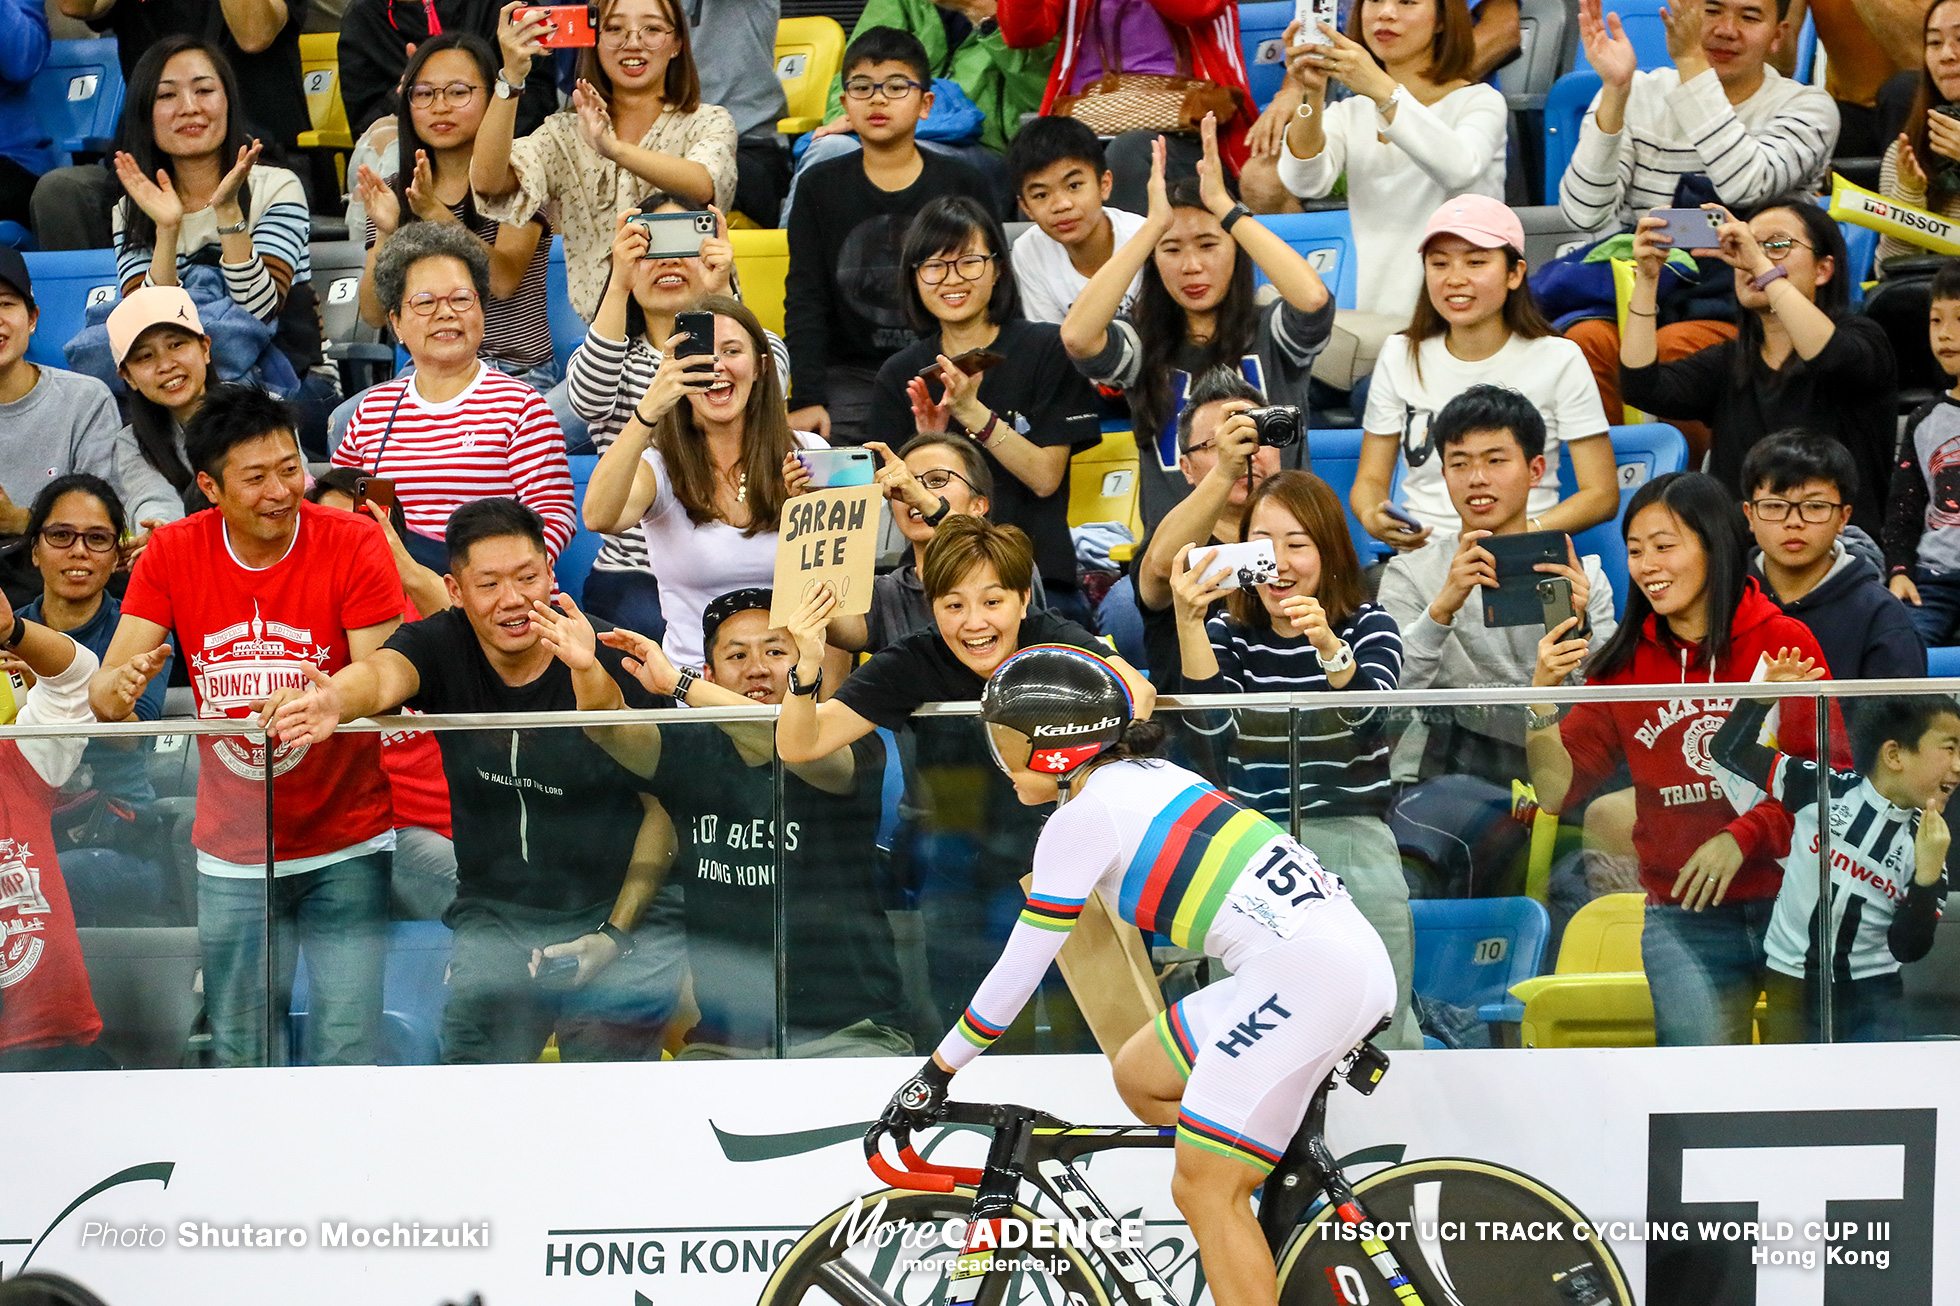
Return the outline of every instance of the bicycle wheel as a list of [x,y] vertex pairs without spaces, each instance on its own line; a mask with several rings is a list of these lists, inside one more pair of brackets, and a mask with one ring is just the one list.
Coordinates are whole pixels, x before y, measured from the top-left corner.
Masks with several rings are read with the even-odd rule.
[[[974,1199],[974,1190],[962,1187],[945,1194],[886,1189],[863,1198],[857,1222],[865,1226],[880,1200],[888,1203],[879,1228],[895,1232],[850,1241],[844,1224],[854,1208],[842,1207],[817,1222],[780,1261],[758,1301],[761,1306],[937,1306],[945,1301],[948,1276],[961,1249],[947,1246],[941,1235],[947,1220],[966,1220]],[[1074,1248],[1004,1250],[1020,1267],[1009,1276],[1000,1306],[1111,1306],[1091,1261]],[[1012,1214],[1022,1221],[1034,1221],[1036,1213],[1017,1204]]]
[[[1452,1158],[1419,1161],[1382,1170],[1353,1185],[1356,1196],[1377,1225],[1397,1224],[1396,1236],[1384,1238],[1425,1306],[1635,1306],[1630,1290],[1611,1249],[1588,1229],[1582,1239],[1573,1230],[1587,1218],[1554,1190],[1525,1175],[1487,1162]],[[1339,1219],[1324,1201],[1285,1244],[1279,1263],[1280,1306],[1359,1306],[1399,1301],[1358,1241],[1336,1237]],[[1320,1230],[1334,1224],[1326,1238]]]

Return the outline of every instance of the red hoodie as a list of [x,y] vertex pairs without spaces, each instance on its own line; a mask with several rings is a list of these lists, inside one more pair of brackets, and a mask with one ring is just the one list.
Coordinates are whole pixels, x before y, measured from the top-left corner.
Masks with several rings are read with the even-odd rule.
[[[1792,819],[1771,799],[1738,816],[1718,782],[1709,747],[1734,701],[1732,697],[1709,698],[1588,703],[1575,706],[1562,725],[1561,735],[1574,767],[1568,802],[1589,794],[1609,779],[1623,756],[1634,781],[1637,814],[1633,839],[1649,904],[1666,904],[1681,867],[1701,844],[1725,830],[1735,837],[1745,857],[1723,901],[1774,898],[1781,885],[1779,858],[1787,852]],[[1727,659],[1709,669],[1698,647],[1676,642],[1650,613],[1628,668],[1590,683],[1664,685],[1750,681],[1763,659],[1788,646],[1827,666],[1817,640],[1806,624],[1782,614],[1751,578],[1737,607]],[[1780,749],[1792,755],[1815,759],[1815,721],[1812,699],[1782,699],[1777,735]],[[1834,754],[1842,752],[1842,727],[1834,722]],[[1848,755],[1833,761],[1849,766]]]
[[[1241,49],[1237,4],[1230,0],[1148,0],[1175,39],[1181,36],[1188,50],[1191,77],[1233,90],[1241,108],[1230,121],[1219,123],[1220,154],[1234,175],[1250,157],[1245,137],[1257,114],[1250,94]],[[1033,49],[1061,36],[1062,41],[1040,110],[1048,115],[1057,96],[1066,94],[1079,49],[1097,9],[1096,0],[1000,0],[996,15],[1004,41],[1012,49]]]

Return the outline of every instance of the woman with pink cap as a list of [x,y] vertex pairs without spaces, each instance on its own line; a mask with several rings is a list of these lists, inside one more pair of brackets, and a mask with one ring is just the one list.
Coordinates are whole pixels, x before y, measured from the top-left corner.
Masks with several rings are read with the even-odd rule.
[[119,376],[130,388],[122,447],[140,453],[123,486],[131,520],[147,528],[210,506],[184,456],[183,427],[202,405],[211,374],[211,344],[190,293],[177,286],[145,286],[127,294],[106,320],[110,349]]
[[[1530,492],[1530,529],[1576,533],[1614,516],[1619,504],[1614,457],[1596,387],[1579,346],[1557,335],[1536,306],[1527,281],[1522,224],[1510,207],[1483,195],[1463,195],[1447,201],[1431,215],[1418,243],[1424,286],[1409,327],[1384,346],[1373,373],[1363,424],[1366,433],[1351,497],[1354,514],[1371,535],[1401,552],[1420,548],[1436,530],[1451,534],[1460,527],[1428,429],[1430,420],[1449,400],[1475,384],[1494,384],[1520,391],[1546,419],[1546,463],[1555,470],[1562,441],[1577,487],[1562,499],[1558,471],[1550,470]],[[1398,507],[1390,501],[1399,465],[1402,471]],[[1420,524],[1413,528],[1390,513],[1391,507]]]

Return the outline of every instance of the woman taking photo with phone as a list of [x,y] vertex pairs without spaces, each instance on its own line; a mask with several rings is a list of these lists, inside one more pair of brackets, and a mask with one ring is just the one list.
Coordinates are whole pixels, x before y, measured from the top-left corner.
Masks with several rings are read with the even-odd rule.
[[[1458,531],[1460,524],[1428,426],[1449,401],[1475,384],[1497,384],[1523,393],[1545,417],[1547,473],[1529,493],[1529,529],[1577,533],[1615,515],[1619,502],[1615,460],[1596,386],[1578,346],[1556,334],[1539,311],[1526,278],[1522,221],[1501,200],[1466,194],[1447,201],[1430,216],[1412,256],[1422,271],[1424,291],[1408,329],[1386,343],[1373,371],[1363,423],[1366,432],[1350,500],[1354,515],[1374,538],[1401,552],[1420,548],[1435,529]],[[1556,470],[1562,442],[1577,486],[1563,499]],[[1399,508],[1391,497],[1398,470],[1402,471]]]
[[821,438],[789,428],[780,367],[763,327],[750,310],[734,299],[712,295],[689,308],[713,317],[711,353],[678,353],[690,340],[684,329],[661,341],[661,358],[629,418],[594,468],[584,501],[585,526],[615,536],[637,523],[642,529],[666,624],[662,648],[675,667],[699,671],[703,664],[702,615],[711,599],[740,588],[772,586],[781,509],[791,492],[788,478],[798,448],[824,448]]
[[[1338,496],[1324,481],[1308,472],[1286,469],[1258,484],[1245,504],[1242,540],[1271,547],[1271,578],[1249,585],[1245,558],[1219,563],[1219,547],[1186,546],[1170,580],[1186,691],[1193,694],[1394,690],[1399,680],[1403,651],[1395,622],[1382,607],[1366,601],[1361,571]],[[1247,709],[1217,714],[1211,728],[1194,719],[1193,730],[1225,739],[1227,789],[1235,799],[1279,822],[1289,822],[1298,785],[1299,840],[1339,874],[1388,949],[1396,974],[1396,1013],[1382,1046],[1417,1047],[1422,1043],[1410,1014],[1413,929],[1399,849],[1384,819],[1392,794],[1385,710],[1314,710],[1296,724],[1288,711]],[[1213,602],[1225,599],[1226,614],[1206,619]]]
[[[1632,774],[1637,815],[1632,837],[1647,902],[1641,947],[1653,1000],[1656,1042],[1663,1046],[1746,1044],[1765,973],[1764,936],[1782,875],[1777,858],[1789,835],[1790,817],[1771,801],[1739,813],[1705,766],[1708,740],[1727,716],[1727,697],[1585,703],[1564,710],[1549,703],[1532,705],[1527,716],[1526,751],[1539,804],[1550,813],[1576,807],[1625,766]],[[1587,642],[1573,617],[1543,636],[1533,686],[1558,687],[1583,664],[1586,684],[1674,686],[1751,680],[1763,659],[1791,647],[1823,666],[1824,657],[1808,626],[1783,614],[1748,574],[1749,533],[1730,492],[1708,474],[1681,471],[1654,478],[1633,494],[1623,522],[1630,578],[1624,616],[1613,636],[1587,662]],[[1793,755],[1815,758],[1813,699],[1783,699],[1777,739]],[[1563,564],[1551,569],[1579,586],[1581,576]]]
[[564,243],[570,299],[580,315],[590,322],[604,290],[616,215],[651,189],[675,195],[696,211],[713,204],[728,212],[735,188],[737,137],[731,116],[720,106],[701,103],[687,16],[667,0],[606,0],[597,7],[596,44],[579,53],[579,79],[570,108],[551,115],[535,133],[513,142],[518,101],[534,59],[553,57],[545,42],[551,20],[544,8],[533,8],[517,23],[518,0],[501,8],[497,32],[503,60],[471,161],[471,183],[479,210],[498,221],[521,223],[553,204]]
[[[1960,217],[1960,106],[1955,103],[1960,97],[1960,0],[1937,0],[1926,10],[1923,28],[1923,65],[1906,119],[1906,131],[1888,146],[1881,162],[1879,190],[1889,200],[1949,217]],[[1879,238],[1876,259],[1882,277],[1885,259],[1929,253],[1928,249],[1887,233]]]
[[910,223],[901,259],[901,295],[910,323],[924,338],[888,359],[877,374],[868,426],[880,441],[897,448],[917,432],[948,432],[973,441],[985,457],[994,481],[992,520],[1021,527],[1034,543],[1037,567],[1052,606],[1086,625],[1089,607],[1079,594],[1074,550],[1067,523],[1070,456],[1101,441],[1099,407],[1094,389],[1071,364],[1056,326],[1023,319],[1004,234],[994,216],[969,197],[948,196],[930,202]]
[[[1235,203],[1224,182],[1215,121],[1207,115],[1197,182],[1166,186],[1163,140],[1154,147],[1148,209],[1143,226],[1092,277],[1061,324],[1061,340],[1077,367],[1094,382],[1124,389],[1138,435],[1142,523],[1149,532],[1190,489],[1179,467],[1177,421],[1191,380],[1220,365],[1240,372],[1273,403],[1307,408],[1312,362],[1326,343],[1334,316],[1333,297],[1304,258]],[[1264,271],[1279,295],[1268,305],[1256,299],[1254,268]],[[1305,440],[1282,451],[1287,467],[1305,464]],[[1140,271],[1143,284],[1128,315],[1118,313]]]
[[1719,258],[1733,268],[1736,297],[1742,313],[1737,336],[1673,362],[1657,362],[1656,317],[1660,270],[1669,250],[1664,220],[1651,214],[1640,219],[1634,234],[1635,274],[1620,351],[1622,389],[1626,402],[1662,418],[1704,421],[1713,432],[1706,467],[1738,499],[1752,488],[1741,485],[1741,464],[1754,444],[1779,431],[1796,428],[1834,437],[1850,451],[1861,472],[1851,522],[1877,539],[1882,532],[1884,487],[1889,486],[1896,435],[1896,364],[1884,330],[1876,321],[1850,312],[1844,237],[1836,222],[1805,195],[1770,200],[1743,222],[1719,206],[1704,206],[1722,217],[1715,234]]
[[[631,220],[635,214],[674,214],[686,212],[686,205],[662,191],[617,216],[611,271],[591,328],[567,364],[566,390],[572,410],[585,421],[593,446],[603,454],[633,418],[636,404],[647,392],[662,361],[664,343],[676,333],[675,314],[707,297],[731,294],[733,253],[717,210],[718,234],[700,242],[698,256],[648,258],[648,228]],[[619,533],[607,535],[586,582],[583,601],[586,611],[659,641],[665,629],[658,584],[649,564],[644,536],[637,523]],[[773,332],[764,332],[779,377],[788,375],[788,348]]]

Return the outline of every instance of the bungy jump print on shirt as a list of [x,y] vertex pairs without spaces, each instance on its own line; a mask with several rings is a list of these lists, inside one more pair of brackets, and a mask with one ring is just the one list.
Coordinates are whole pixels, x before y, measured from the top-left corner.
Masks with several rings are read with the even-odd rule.
[[[306,667],[324,670],[332,654],[328,643],[316,643],[310,630],[263,617],[255,600],[250,618],[205,635],[201,648],[191,654],[191,674],[196,685],[200,716],[207,719],[240,718],[280,688],[305,689],[309,683]],[[265,766],[264,745],[242,737],[220,736],[213,741],[213,755],[231,771],[244,779],[262,780]],[[273,775],[290,772],[306,755],[309,744],[281,744],[273,750]]]
[[0,838],[0,991],[15,986],[30,977],[46,949],[45,934],[53,909],[42,888],[40,870],[35,866],[30,846],[24,841]]

